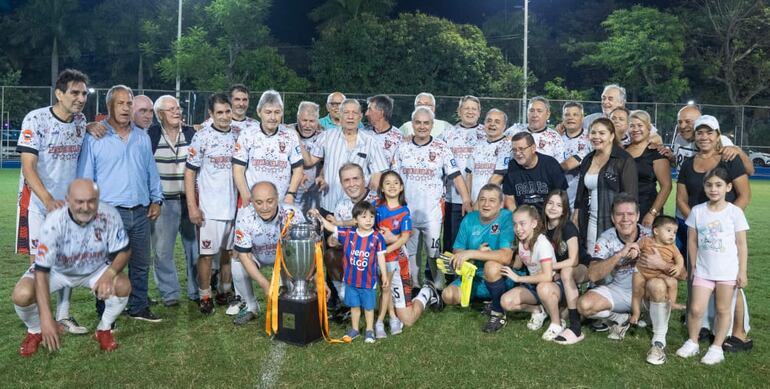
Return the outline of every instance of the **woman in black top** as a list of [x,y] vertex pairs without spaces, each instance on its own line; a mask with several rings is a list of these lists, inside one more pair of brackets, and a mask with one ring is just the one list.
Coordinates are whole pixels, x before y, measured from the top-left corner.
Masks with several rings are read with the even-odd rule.
[[[669,161],[655,149],[650,149],[651,118],[646,111],[638,110],[631,112],[629,126],[630,144],[624,149],[635,159],[638,175],[638,199],[641,224],[650,228],[656,216],[662,213],[662,209],[665,204],[672,189],[671,169]],[[657,183],[660,183],[660,191],[657,190]]]

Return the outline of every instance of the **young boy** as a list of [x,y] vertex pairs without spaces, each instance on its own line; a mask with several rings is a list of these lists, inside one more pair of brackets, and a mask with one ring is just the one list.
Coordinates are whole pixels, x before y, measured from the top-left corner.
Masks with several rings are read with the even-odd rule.
[[639,320],[641,308],[641,302],[645,293],[646,281],[655,278],[662,278],[666,284],[671,305],[676,303],[678,278],[683,277],[675,271],[683,266],[684,260],[675,243],[678,224],[675,218],[663,214],[655,218],[652,227],[653,236],[644,238],[639,241],[639,246],[642,253],[652,253],[654,249],[657,249],[663,261],[671,264],[670,271],[663,271],[637,265],[637,271],[633,276],[632,310],[632,314],[628,321],[635,325]]
[[309,214],[318,219],[326,230],[334,234],[342,245],[344,252],[344,272],[345,292],[344,302],[351,308],[351,317],[352,327],[342,339],[346,342],[350,342],[360,335],[359,331],[360,309],[364,308],[366,322],[365,343],[375,343],[374,322],[374,310],[376,303],[376,283],[379,272],[381,278],[383,290],[388,290],[389,284],[385,267],[385,256],[386,244],[382,235],[374,229],[376,211],[374,205],[366,201],[361,201],[352,208],[352,215],[357,227],[338,227],[322,217],[316,209],[310,209]]

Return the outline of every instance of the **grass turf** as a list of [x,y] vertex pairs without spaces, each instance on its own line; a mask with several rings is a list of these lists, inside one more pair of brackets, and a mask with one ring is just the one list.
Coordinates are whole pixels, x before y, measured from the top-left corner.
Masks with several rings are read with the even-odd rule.
[[[770,230],[770,181],[752,181],[753,201],[747,214],[751,229],[749,233],[749,281],[748,294],[755,347],[750,353],[728,354],[724,363],[711,367],[701,365],[696,358],[682,360],[673,353],[687,337],[678,312],[672,314],[668,339],[668,362],[662,366],[652,366],[644,362],[651,334],[646,330],[630,331],[623,342],[611,341],[585,327],[586,339],[575,346],[563,346],[540,340],[541,331],[531,332],[526,327],[527,315],[511,315],[507,328],[490,336],[479,331],[485,320],[477,311],[449,308],[441,313],[426,312],[415,327],[371,345],[359,340],[349,345],[327,345],[321,341],[303,348],[286,345],[268,338],[264,332],[264,315],[243,327],[234,327],[221,308],[211,318],[200,315],[195,304],[185,301],[177,308],[156,307],[153,311],[164,319],[162,323],[154,324],[135,321],[121,315],[116,336],[121,348],[110,354],[101,353],[92,337],[96,322],[92,296],[86,289],[76,289],[73,294],[72,314],[92,331],[88,336],[64,335],[62,350],[52,354],[42,347],[34,357],[23,359],[16,354],[25,331],[10,302],[11,290],[26,266],[27,259],[13,253],[15,209],[18,170],[2,169],[0,175],[0,218],[0,251],[0,324],[0,386],[5,387],[156,387],[270,386],[291,387],[313,385],[317,387],[509,387],[513,386],[604,387],[767,387],[770,370],[768,323],[770,301],[765,287],[770,281],[770,266],[766,261],[770,245],[764,240]],[[342,336],[343,326],[332,324],[332,335]],[[184,268],[178,259],[180,277],[184,287]],[[151,280],[151,296],[159,297]],[[670,200],[665,210],[670,214],[674,203]],[[261,302],[265,308],[263,294],[258,291]],[[685,292],[680,289],[680,302]]]

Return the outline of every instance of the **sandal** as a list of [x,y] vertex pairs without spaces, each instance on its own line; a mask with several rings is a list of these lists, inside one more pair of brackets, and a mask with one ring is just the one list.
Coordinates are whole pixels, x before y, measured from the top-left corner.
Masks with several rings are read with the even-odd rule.
[[737,352],[748,351],[753,348],[753,340],[749,339],[745,341],[733,336],[728,336],[725,340],[722,346],[725,352]]
[[567,328],[560,333],[553,341],[556,343],[564,345],[571,345],[577,343],[581,341],[585,338],[585,334],[581,331],[581,335],[577,337],[571,329]]

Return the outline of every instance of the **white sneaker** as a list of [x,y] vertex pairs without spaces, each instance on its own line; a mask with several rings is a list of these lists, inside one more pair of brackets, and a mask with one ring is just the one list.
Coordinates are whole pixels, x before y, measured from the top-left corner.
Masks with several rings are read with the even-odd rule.
[[62,326],[68,333],[77,335],[88,334],[88,328],[84,326],[79,325],[79,323],[73,317],[69,317],[58,321],[58,324]]
[[[239,296],[236,296],[236,297],[229,305],[225,312],[227,316],[228,315],[232,316],[236,315],[242,310],[246,307],[246,302],[241,300]],[[259,312],[259,306],[257,302],[257,312]]]
[[527,324],[527,328],[534,331],[542,328],[543,324],[545,320],[548,316],[541,308],[541,311],[532,313],[530,320]]
[[564,328],[561,326],[551,323],[546,331],[542,334],[542,339],[548,341],[552,341],[562,332]]
[[378,340],[379,339],[387,338],[387,332],[386,334],[384,323],[378,320],[375,324],[375,336]]
[[660,342],[655,342],[648,352],[646,360],[649,363],[653,365],[663,365],[666,361],[666,356],[663,344]]
[[699,345],[695,342],[694,342],[689,339],[676,351],[677,356],[684,358],[688,358],[697,355],[699,352]]
[[391,333],[391,335],[397,335],[402,333],[403,331],[403,324],[400,320],[396,319],[394,320],[390,320],[389,325]]
[[609,330],[608,339],[615,340],[623,340],[630,326],[630,322],[626,321],[625,323],[621,324],[612,324]]
[[724,353],[722,347],[716,346],[710,346],[707,352],[704,356],[700,361],[701,363],[709,365],[714,365],[720,363],[724,360]]

